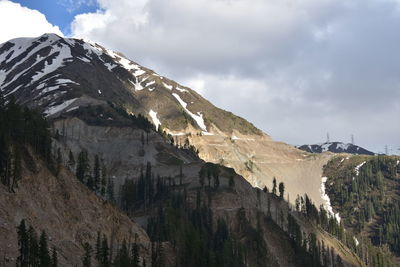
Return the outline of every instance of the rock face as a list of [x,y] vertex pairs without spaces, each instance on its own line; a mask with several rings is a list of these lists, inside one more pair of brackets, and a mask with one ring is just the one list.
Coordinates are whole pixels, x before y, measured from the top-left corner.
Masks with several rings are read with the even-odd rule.
[[35,38],[25,38],[15,39],[0,45],[0,89],[5,96],[13,95],[19,103],[41,110],[49,118],[55,119],[61,115],[68,116],[82,106],[103,106],[110,102],[122,107],[128,112],[145,115],[157,126],[174,136],[175,141],[183,143],[187,140],[199,150],[200,157],[204,160],[222,164],[233,168],[253,185],[261,187],[271,187],[273,177],[286,184],[290,200],[294,202],[295,196],[307,193],[318,205],[322,203],[320,191],[320,184],[323,166],[329,157],[328,155],[310,155],[286,144],[277,142],[245,120],[229,112],[217,108],[194,91],[133,62],[121,55],[96,44],[75,39],[62,38],[53,34],[48,34]]
[[321,153],[329,151],[329,152],[336,153],[344,153],[360,155],[374,155],[376,154],[372,152],[365,149],[361,147],[350,143],[346,144],[341,142],[325,142],[327,143],[319,144],[307,145],[303,145],[299,147],[298,148],[307,152],[314,153]]
[[49,237],[49,247],[57,247],[60,266],[80,266],[83,253],[82,246],[85,241],[95,245],[98,231],[106,235],[108,239],[112,241],[114,248],[118,247],[124,239],[128,241],[137,239],[142,255],[148,260],[150,253],[150,241],[145,231],[137,224],[109,203],[102,200],[77,180],[75,176],[64,168],[57,178],[50,173],[40,159],[34,158],[36,171],[32,172],[24,165],[22,178],[15,193],[8,192],[4,186],[0,184],[0,253],[7,263],[5,267],[15,265],[18,249],[17,235],[16,228],[23,219],[39,233],[44,229]]

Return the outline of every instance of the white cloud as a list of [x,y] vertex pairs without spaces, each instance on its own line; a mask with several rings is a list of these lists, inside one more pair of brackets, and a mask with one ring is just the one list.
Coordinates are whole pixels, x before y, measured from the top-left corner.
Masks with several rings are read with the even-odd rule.
[[43,14],[36,10],[34,10],[24,7],[19,4],[10,1],[4,0],[0,0],[0,43],[5,42],[13,38],[22,37],[36,37],[41,35],[45,33],[55,33],[63,37],[63,35],[59,28],[53,25],[48,22]]
[[241,115],[278,139],[299,144],[317,139],[317,135],[323,137],[328,130],[339,139],[352,133],[364,136],[367,144],[374,148],[387,143],[399,146],[400,124],[383,125],[378,121],[398,121],[400,92],[400,55],[397,47],[400,42],[400,14],[398,0],[305,0],[299,1],[279,0],[246,0],[98,0],[101,12],[78,15],[72,24],[72,31],[75,36],[87,38],[123,53],[134,60],[167,76],[192,86],[214,103]]

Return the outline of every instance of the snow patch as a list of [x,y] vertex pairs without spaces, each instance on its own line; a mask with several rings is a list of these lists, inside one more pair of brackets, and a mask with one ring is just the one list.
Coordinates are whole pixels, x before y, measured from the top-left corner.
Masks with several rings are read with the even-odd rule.
[[78,59],[87,63],[90,63],[91,62],[88,58],[84,57],[77,57]]
[[181,92],[189,92],[187,90],[179,87],[176,87],[176,91],[177,90]]
[[101,90],[98,90],[98,92],[101,96],[102,93]]
[[164,87],[170,90],[174,89],[173,88],[173,86],[171,85],[169,85],[163,82]]
[[151,81],[147,83],[146,83],[144,87],[147,87],[156,83],[155,81]]
[[2,85],[6,78],[6,72],[2,70],[0,70],[0,87]]
[[66,84],[71,83],[73,84],[80,85],[80,84],[69,79],[57,79],[56,82],[58,84]]
[[152,119],[155,126],[156,126],[156,130],[158,130],[158,129],[161,124],[160,120],[157,117],[157,112],[156,112],[152,110],[150,110],[149,114]]
[[199,112],[197,112],[197,115],[194,114],[187,109],[187,103],[182,100],[178,94],[175,93],[171,94],[175,97],[184,109],[196,122],[201,129],[205,132],[207,132],[207,129],[204,122],[203,116],[204,115]]
[[348,149],[351,144],[337,143],[336,145],[336,149],[342,149],[344,151]]
[[322,151],[322,152],[326,152],[329,151],[329,147],[331,146],[331,143],[324,143],[324,145],[323,143],[321,147]]
[[357,246],[359,245],[359,243],[358,239],[354,236],[353,237],[356,247]]
[[52,54],[59,52],[59,53],[54,59],[53,58],[51,63],[45,62],[45,65],[43,70],[32,77],[32,79],[31,83],[38,80],[49,73],[53,72],[63,65],[64,64],[64,60],[68,59],[72,57],[70,48],[67,46],[62,45],[61,49],[56,49],[56,51]]
[[341,217],[340,219],[339,213],[334,213],[333,208],[332,208],[329,196],[327,195],[325,190],[326,190],[325,184],[328,178],[326,177],[322,177],[321,182],[321,189],[320,187],[321,196],[324,202],[323,206],[326,211],[332,216],[340,223]]
[[58,105],[52,106],[48,108],[44,111],[46,117],[53,115],[63,110],[68,107],[79,98],[75,98],[73,99],[68,100],[63,103]]
[[361,163],[355,167],[356,176],[360,175],[359,174],[359,171],[362,166],[367,162],[365,161]]
[[118,66],[111,63],[106,63],[103,65],[105,65],[111,73],[112,69],[113,69]]

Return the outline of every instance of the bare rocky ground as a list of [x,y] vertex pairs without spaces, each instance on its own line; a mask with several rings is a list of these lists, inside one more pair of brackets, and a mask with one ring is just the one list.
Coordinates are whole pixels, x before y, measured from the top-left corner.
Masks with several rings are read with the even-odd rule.
[[5,266],[15,266],[18,248],[16,228],[22,219],[25,219],[28,225],[32,225],[39,234],[44,229],[49,237],[49,247],[57,247],[60,266],[80,266],[83,253],[82,244],[87,241],[94,246],[98,231],[107,236],[115,248],[125,239],[132,241],[136,238],[141,247],[141,254],[147,258],[149,254],[150,241],[147,235],[141,227],[108,202],[102,200],[80,183],[70,171],[63,169],[58,178],[51,174],[41,160],[35,158],[36,172],[31,172],[24,166],[22,178],[15,193],[8,192],[4,186],[0,185],[0,249],[1,261],[5,260]]
[[[303,196],[305,193],[314,201],[317,207],[324,203],[321,197],[321,180],[323,172],[323,167],[333,155],[332,153],[314,154],[308,153],[281,142],[275,141],[266,134],[261,135],[244,135],[235,131],[231,134],[224,133],[213,127],[213,135],[204,135],[192,134],[189,136],[190,142],[200,151],[199,155],[203,160],[221,164],[225,166],[234,168],[236,172],[246,178],[246,180],[254,186],[261,188],[266,186],[271,190],[273,178],[276,177],[278,183],[283,181],[286,190],[285,199],[294,204],[297,195]],[[193,132],[193,129],[188,128],[186,132]]]

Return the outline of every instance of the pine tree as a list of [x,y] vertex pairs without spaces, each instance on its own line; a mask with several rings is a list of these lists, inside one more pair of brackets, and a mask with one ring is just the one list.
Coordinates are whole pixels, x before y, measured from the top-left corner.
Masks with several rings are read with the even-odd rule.
[[40,256],[38,240],[37,235],[33,227],[31,226],[30,226],[28,231],[29,247],[29,254],[28,252],[29,257],[28,261],[31,267],[32,266],[39,266],[39,262]]
[[17,266],[27,266],[27,265],[29,261],[29,239],[26,227],[26,226],[24,218],[20,223],[17,229],[18,238],[19,254],[18,258],[17,259]]
[[14,158],[12,174],[12,181],[10,189],[11,192],[14,192],[14,188],[18,186],[18,181],[21,179],[22,173],[21,156],[20,147],[18,144],[15,149],[15,154]]
[[107,189],[107,197],[109,201],[114,202],[115,202],[114,191],[114,182],[112,177],[110,177],[108,178]]
[[82,261],[83,267],[91,267],[92,249],[91,245],[87,242],[86,242],[83,244],[84,254],[82,258]]
[[47,236],[44,230],[41,234],[40,236],[39,249],[39,267],[51,267],[51,260],[48,247],[47,240]]
[[104,197],[106,192],[107,186],[107,173],[105,164],[103,163],[102,165],[101,178],[102,176],[101,181],[101,196],[103,196]]
[[110,254],[107,238],[104,234],[101,242],[100,255],[100,262],[99,262],[101,267],[108,267],[110,266],[109,259],[109,252]]
[[75,163],[74,155],[73,154],[71,150],[70,149],[69,154],[68,167],[71,169],[74,167]]
[[87,175],[88,169],[89,171],[88,160],[88,156],[86,151],[84,150],[80,152],[78,156],[78,161],[76,171],[76,175],[79,180],[83,183],[84,182]]
[[95,192],[98,192],[100,188],[101,177],[100,174],[100,160],[97,154],[95,157],[94,163],[93,174],[93,183],[94,183],[93,187]]
[[282,182],[280,183],[279,184],[279,195],[282,200],[284,197],[284,193],[285,187],[283,182]]
[[133,244],[132,253],[132,261],[131,266],[135,267],[139,267],[139,248],[136,242]]
[[58,255],[57,251],[55,247],[53,247],[52,250],[51,263],[51,267],[58,267]]
[[277,186],[277,182],[275,176],[273,179],[273,184],[272,193],[276,195]]

